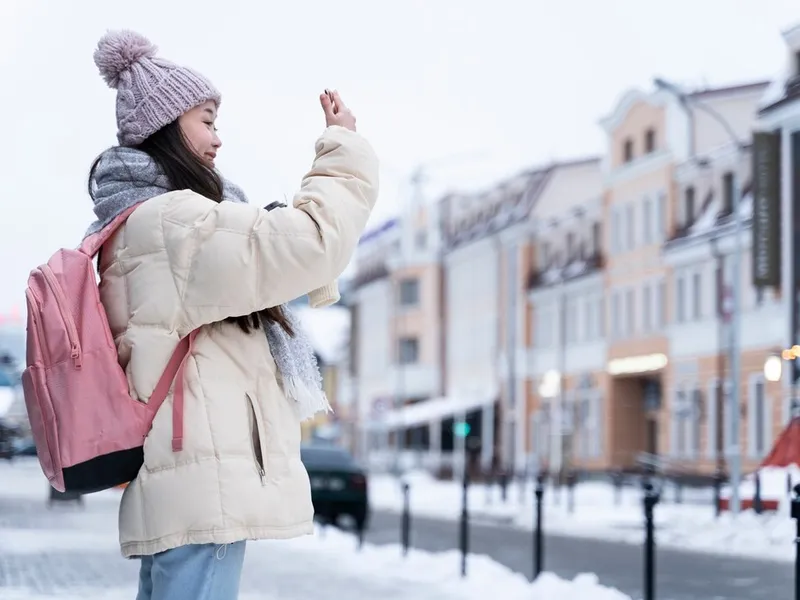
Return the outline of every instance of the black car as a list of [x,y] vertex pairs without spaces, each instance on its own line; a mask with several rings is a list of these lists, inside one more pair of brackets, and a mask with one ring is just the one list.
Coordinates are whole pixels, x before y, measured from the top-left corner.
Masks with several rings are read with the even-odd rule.
[[367,474],[356,462],[349,452],[340,447],[323,445],[306,445],[301,448],[301,458],[308,473],[311,485],[312,500],[317,519],[336,524],[341,516],[348,516],[353,519],[358,530],[366,529],[369,513]]

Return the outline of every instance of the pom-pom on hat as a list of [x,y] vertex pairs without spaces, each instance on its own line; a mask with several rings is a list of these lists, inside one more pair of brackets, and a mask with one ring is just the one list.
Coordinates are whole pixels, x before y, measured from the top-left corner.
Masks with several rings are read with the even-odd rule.
[[120,146],[135,146],[185,112],[211,99],[219,106],[221,95],[211,82],[195,71],[172,63],[156,56],[157,48],[147,38],[131,30],[109,31],[100,40],[94,55],[94,61],[107,84],[117,91],[116,113],[118,130],[117,135]]

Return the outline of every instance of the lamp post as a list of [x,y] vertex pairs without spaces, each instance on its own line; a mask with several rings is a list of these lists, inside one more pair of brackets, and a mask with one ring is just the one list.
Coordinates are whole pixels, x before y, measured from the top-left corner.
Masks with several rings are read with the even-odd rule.
[[732,265],[733,271],[730,323],[731,394],[728,408],[731,416],[731,437],[729,449],[729,461],[731,480],[731,497],[730,510],[733,515],[737,515],[741,510],[741,500],[739,490],[741,479],[740,406],[741,361],[740,348],[741,306],[741,274],[743,221],[740,211],[740,195],[738,181],[738,172],[743,152],[744,145],[740,140],[728,121],[714,109],[686,93],[678,86],[661,78],[655,78],[654,82],[657,88],[665,91],[675,96],[691,120],[693,116],[692,109],[706,113],[725,130],[735,147],[737,158],[736,167],[733,171],[731,184],[734,219],[734,249]]

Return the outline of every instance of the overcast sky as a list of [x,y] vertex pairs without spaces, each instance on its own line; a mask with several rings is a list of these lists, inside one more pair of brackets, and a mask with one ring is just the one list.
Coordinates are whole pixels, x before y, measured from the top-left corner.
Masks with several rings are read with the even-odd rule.
[[218,125],[224,145],[217,166],[259,205],[291,196],[313,156],[313,143],[324,125],[316,97],[326,87],[337,88],[358,117],[359,130],[371,140],[382,160],[382,193],[373,223],[391,215],[407,187],[407,176],[417,163],[446,159],[431,172],[435,185],[467,188],[539,162],[600,152],[604,142],[597,122],[630,86],[648,87],[656,73],[690,85],[735,83],[772,77],[782,66],[784,51],[780,31],[800,21],[798,0],[424,0],[302,1],[289,2],[141,0],[118,2],[103,0],[0,0],[0,106],[2,110],[0,252],[0,314],[23,306],[27,273],[60,246],[75,247],[93,217],[84,182],[91,159],[115,141],[114,92],[105,86],[91,58],[98,39],[107,29],[132,28],[148,36],[168,59],[195,68],[213,80],[224,96]]

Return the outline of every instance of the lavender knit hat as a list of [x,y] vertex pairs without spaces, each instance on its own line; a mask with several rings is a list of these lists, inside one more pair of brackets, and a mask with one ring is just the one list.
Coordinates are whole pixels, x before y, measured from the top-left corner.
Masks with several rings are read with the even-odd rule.
[[117,90],[116,114],[118,129],[117,137],[120,145],[133,147],[192,108],[209,100],[220,103],[222,95],[203,75],[155,56],[157,49],[147,38],[131,30],[110,31],[101,38],[94,54],[94,60],[101,74],[110,87]]

